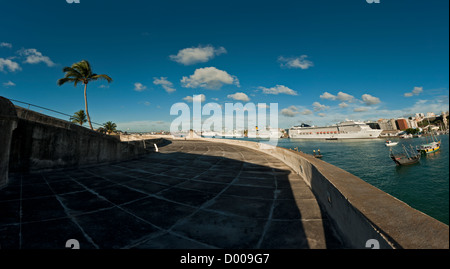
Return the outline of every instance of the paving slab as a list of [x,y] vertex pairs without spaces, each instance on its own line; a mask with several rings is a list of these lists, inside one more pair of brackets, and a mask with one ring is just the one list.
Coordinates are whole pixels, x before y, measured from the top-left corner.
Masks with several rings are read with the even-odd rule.
[[64,249],[66,240],[73,239],[79,240],[81,249],[120,249],[125,248],[154,249],[203,249],[207,248],[238,249],[338,248],[342,246],[325,214],[321,210],[313,194],[302,178],[281,161],[271,156],[248,148],[216,142],[196,140],[173,140],[165,146],[159,148],[159,152],[149,154],[138,159],[118,163],[55,171],[38,172],[33,174],[10,174],[10,184],[0,190],[0,247],[7,249]]

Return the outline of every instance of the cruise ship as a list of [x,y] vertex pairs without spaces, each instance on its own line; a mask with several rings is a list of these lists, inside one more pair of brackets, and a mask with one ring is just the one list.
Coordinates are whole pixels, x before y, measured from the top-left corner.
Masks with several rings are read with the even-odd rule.
[[289,138],[314,139],[325,139],[329,140],[344,139],[363,139],[378,138],[382,130],[380,129],[372,129],[370,126],[363,122],[347,120],[334,125],[324,127],[320,127],[310,126],[306,124],[302,124],[299,126],[294,126],[289,129]]

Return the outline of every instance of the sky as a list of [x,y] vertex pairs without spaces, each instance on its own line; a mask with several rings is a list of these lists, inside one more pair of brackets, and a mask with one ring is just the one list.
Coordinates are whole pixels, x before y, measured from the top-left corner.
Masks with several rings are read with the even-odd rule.
[[[112,0],[51,0],[0,0],[0,96],[48,108],[71,115],[84,107],[83,85],[57,85],[56,81],[64,76],[62,69],[82,60],[88,60],[96,74],[109,74],[113,82],[97,81],[89,83],[87,93],[91,120],[96,123],[114,121],[122,131],[151,131],[168,130],[171,122],[178,116],[170,114],[170,108],[181,101],[192,107],[192,95],[202,95],[203,104],[214,102],[222,106],[226,103],[278,104],[278,127],[285,128],[302,123],[327,126],[347,119],[356,120],[371,120],[412,116],[416,113],[434,112],[438,114],[449,109],[449,0],[381,0],[377,3],[369,0],[279,0],[275,1],[231,0],[173,0],[155,1],[133,0],[122,1]],[[29,107],[39,112],[50,114],[41,108]]]

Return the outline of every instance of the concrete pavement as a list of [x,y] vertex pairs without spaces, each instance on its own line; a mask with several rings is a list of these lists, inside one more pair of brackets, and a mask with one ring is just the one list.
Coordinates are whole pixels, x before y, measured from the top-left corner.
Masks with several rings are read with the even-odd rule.
[[0,189],[0,247],[4,249],[15,248],[62,249],[68,239],[77,239],[81,249],[111,249],[122,248],[161,249],[199,249],[212,248],[239,249],[342,248],[341,244],[325,214],[321,211],[313,194],[301,178],[281,161],[269,155],[247,148],[219,143],[193,140],[175,140],[170,144],[159,148],[159,153],[153,153],[135,160],[106,165],[94,166],[78,169],[43,172],[35,174],[13,174],[7,187]]

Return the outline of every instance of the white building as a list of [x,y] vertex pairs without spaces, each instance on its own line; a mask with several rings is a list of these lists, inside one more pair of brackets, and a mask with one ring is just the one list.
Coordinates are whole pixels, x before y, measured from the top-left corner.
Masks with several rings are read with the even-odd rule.
[[381,129],[384,130],[390,131],[397,130],[397,128],[396,124],[395,119],[381,119],[377,121]]
[[414,129],[418,128],[418,126],[417,122],[413,117],[413,119],[406,121],[408,122],[408,126],[411,128],[415,128]]
[[435,113],[431,112],[427,112],[427,113],[426,117],[429,118],[431,118],[436,117]]

